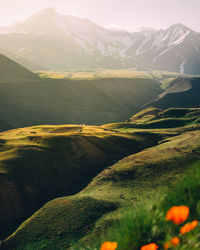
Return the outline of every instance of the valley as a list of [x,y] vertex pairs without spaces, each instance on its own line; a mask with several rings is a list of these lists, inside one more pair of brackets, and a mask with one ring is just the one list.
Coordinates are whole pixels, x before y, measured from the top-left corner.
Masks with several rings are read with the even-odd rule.
[[[52,72],[46,72],[47,75],[38,75],[28,71],[21,66],[2,56],[0,62],[5,65],[4,61],[9,62],[8,71],[4,70],[5,77],[0,80],[0,112],[1,118],[0,131],[28,126],[41,125],[79,124],[96,125],[102,125],[106,123],[116,122],[120,122],[129,118],[133,113],[150,106],[161,108],[176,107],[191,107],[199,104],[199,86],[200,78],[167,72],[146,72],[131,70],[110,70],[84,74],[81,72],[76,72],[70,77],[63,75],[61,71],[53,75]],[[57,75],[61,75],[61,79],[58,79]]]

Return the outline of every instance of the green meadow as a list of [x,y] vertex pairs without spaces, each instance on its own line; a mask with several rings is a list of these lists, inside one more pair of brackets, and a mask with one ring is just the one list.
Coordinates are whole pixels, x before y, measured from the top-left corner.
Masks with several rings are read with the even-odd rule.
[[[102,242],[107,241],[118,241],[118,249],[138,249],[144,244],[154,241],[161,246],[177,230],[165,221],[164,215],[170,206],[184,204],[192,207],[191,219],[199,219],[194,207],[198,204],[198,197],[194,190],[198,189],[198,184],[190,176],[198,174],[200,143],[199,108],[161,110],[150,108],[136,114],[124,123],[112,124],[100,126],[75,125],[45,126],[37,126],[11,130],[0,133],[1,149],[0,176],[4,182],[4,187],[10,187],[0,193],[1,199],[6,200],[3,207],[4,219],[4,231],[0,232],[4,240],[3,249],[99,249]],[[192,235],[188,234],[183,240],[182,249],[190,244],[195,247],[197,243]],[[169,119],[181,119],[181,124],[175,122],[172,127]],[[160,126],[160,119],[165,119],[165,126]],[[183,194],[186,187],[192,195]],[[187,177],[187,182],[181,179]],[[167,233],[169,225],[171,232]],[[193,233],[198,233],[198,227]],[[153,120],[155,124],[152,129]],[[27,203],[32,205],[27,207]]]

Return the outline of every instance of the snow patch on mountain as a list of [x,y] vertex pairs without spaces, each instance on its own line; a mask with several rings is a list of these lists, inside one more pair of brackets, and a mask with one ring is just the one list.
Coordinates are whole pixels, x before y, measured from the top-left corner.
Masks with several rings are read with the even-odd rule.
[[185,41],[185,38],[192,32],[188,31],[185,33],[177,39],[177,40],[173,42],[173,45],[177,45]]
[[143,54],[145,51],[144,46],[148,43],[151,38],[151,36],[147,36],[142,43],[138,48],[136,51],[136,54],[137,56]]
[[171,48],[166,48],[168,49],[163,50],[160,54],[153,58],[153,62],[155,62],[158,58],[171,50]]
[[185,59],[184,59],[180,66],[180,68],[179,72],[183,74],[184,74],[185,70],[184,72],[184,68],[186,61]]

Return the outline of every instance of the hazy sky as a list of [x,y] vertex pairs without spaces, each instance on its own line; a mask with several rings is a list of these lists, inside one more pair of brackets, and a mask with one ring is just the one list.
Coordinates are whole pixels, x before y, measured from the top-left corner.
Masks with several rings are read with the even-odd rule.
[[112,24],[128,30],[133,30],[145,26],[157,28],[166,28],[172,24],[180,22],[195,30],[200,32],[200,0],[0,0],[0,26],[8,25],[16,21],[24,20],[31,15],[40,10],[47,7],[54,6],[57,11],[62,14],[69,14],[89,19],[103,26],[107,26]]

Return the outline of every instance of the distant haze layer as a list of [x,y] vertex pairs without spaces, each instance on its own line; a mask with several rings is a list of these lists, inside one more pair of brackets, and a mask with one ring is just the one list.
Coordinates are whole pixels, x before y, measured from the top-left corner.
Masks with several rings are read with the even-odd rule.
[[175,23],[183,23],[196,31],[200,31],[199,13],[200,5],[200,1],[198,0],[143,0],[87,0],[45,0],[41,1],[37,0],[33,1],[27,0],[8,0],[1,3],[0,14],[0,26],[7,26],[17,21],[21,21],[38,11],[44,8],[51,6],[55,7],[58,12],[62,14],[68,14],[85,18],[87,18],[103,26],[111,26],[128,30],[130,31],[145,26],[156,28],[165,28]]

